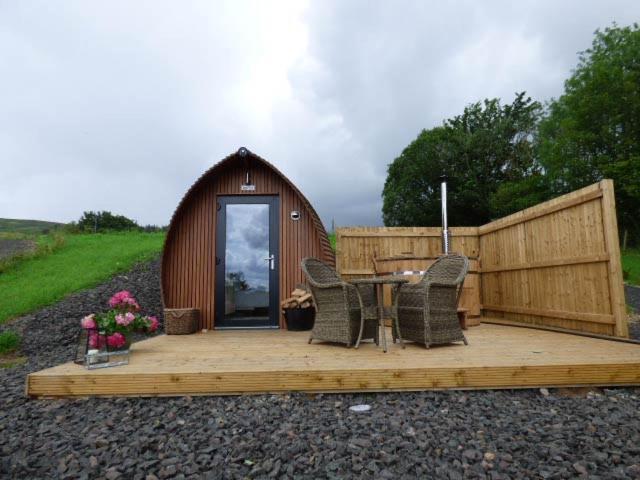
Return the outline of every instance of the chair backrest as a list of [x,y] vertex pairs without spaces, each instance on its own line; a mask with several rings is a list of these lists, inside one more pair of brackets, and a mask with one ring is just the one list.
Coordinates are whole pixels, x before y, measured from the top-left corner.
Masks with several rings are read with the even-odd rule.
[[462,284],[469,268],[469,262],[467,256],[456,254],[451,254],[438,258],[428,269],[419,283],[435,282]]
[[335,270],[330,266],[319,260],[314,258],[306,258],[302,260],[301,265],[303,271],[310,283],[319,285],[340,282],[342,281]]

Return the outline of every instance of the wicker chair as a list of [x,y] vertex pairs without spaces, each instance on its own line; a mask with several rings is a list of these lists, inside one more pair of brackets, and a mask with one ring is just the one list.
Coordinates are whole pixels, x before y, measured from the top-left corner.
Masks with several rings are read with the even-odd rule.
[[[309,339],[309,344],[313,340],[321,340],[329,342],[343,343],[350,347],[356,342],[360,329],[363,312],[369,312],[375,304],[375,298],[373,287],[359,289],[341,279],[333,268],[317,259],[313,258],[304,258],[301,266],[311,290],[316,310],[314,326]],[[377,321],[375,317],[367,315],[364,320],[363,339],[373,339],[379,343]]]
[[468,270],[469,263],[467,257],[455,254],[439,257],[433,264],[432,264],[418,283],[406,285],[401,288],[398,295],[398,313],[399,327],[403,339],[423,343],[428,349],[430,345],[461,341],[468,344],[460,326],[457,314],[457,308],[464,280]]

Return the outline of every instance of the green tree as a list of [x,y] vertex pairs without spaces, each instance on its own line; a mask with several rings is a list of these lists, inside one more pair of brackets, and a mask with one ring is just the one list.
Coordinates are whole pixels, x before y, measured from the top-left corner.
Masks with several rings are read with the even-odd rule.
[[80,230],[92,232],[117,231],[131,230],[139,228],[138,224],[134,221],[122,215],[115,215],[108,211],[95,212],[91,211],[85,211],[79,220],[77,226]]
[[440,225],[440,176],[444,174],[449,177],[448,190],[449,220],[452,225],[479,225],[487,222],[496,216],[495,204],[493,200],[501,185],[516,183],[524,177],[539,174],[540,170],[535,157],[534,146],[537,124],[542,110],[541,105],[523,93],[518,93],[511,104],[502,106],[499,99],[490,99],[467,106],[462,114],[444,122],[442,126],[422,131],[417,137],[388,168],[388,173],[383,192],[383,219],[386,226],[397,226]]
[[616,191],[616,201],[620,231],[628,230],[637,243],[640,239],[640,31],[636,23],[631,27],[619,27],[615,24],[603,31],[596,31],[591,48],[581,53],[577,67],[565,84],[564,95],[550,102],[547,114],[540,124],[539,147],[540,160],[546,174],[549,187],[554,195],[571,191],[606,178],[614,179]]

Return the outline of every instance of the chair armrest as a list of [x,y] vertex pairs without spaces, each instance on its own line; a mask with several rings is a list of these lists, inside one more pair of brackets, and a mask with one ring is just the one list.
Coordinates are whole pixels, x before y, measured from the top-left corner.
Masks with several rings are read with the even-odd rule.
[[398,308],[421,307],[425,304],[428,286],[427,285],[418,283],[419,284],[414,284],[402,285],[397,292],[397,304]]
[[309,280],[308,281],[312,286],[316,288],[323,289],[335,288],[339,287],[341,287],[340,288],[351,285],[346,282],[340,282],[324,283],[320,284]]

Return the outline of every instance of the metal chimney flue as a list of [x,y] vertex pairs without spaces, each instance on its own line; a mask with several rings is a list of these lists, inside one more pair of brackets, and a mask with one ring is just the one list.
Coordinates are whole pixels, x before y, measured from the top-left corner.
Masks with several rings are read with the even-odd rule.
[[442,218],[442,250],[445,255],[449,255],[450,243],[450,238],[451,234],[448,228],[447,203],[447,176],[442,174],[441,179],[441,196]]

